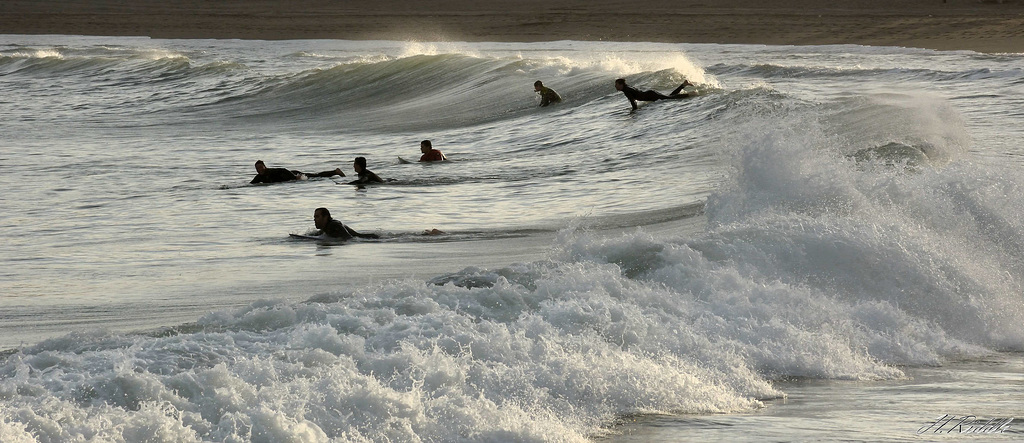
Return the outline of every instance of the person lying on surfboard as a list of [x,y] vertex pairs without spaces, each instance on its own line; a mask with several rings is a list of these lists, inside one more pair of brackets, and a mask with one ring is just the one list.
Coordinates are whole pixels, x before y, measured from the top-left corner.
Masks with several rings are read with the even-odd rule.
[[679,87],[672,91],[669,95],[665,95],[653,90],[649,90],[641,92],[627,85],[625,79],[620,78],[615,81],[615,88],[619,91],[623,92],[630,103],[633,111],[637,110],[637,101],[654,101],[666,99],[681,99],[690,97],[690,93],[679,93],[687,86],[694,86],[686,80]]
[[384,183],[384,181],[374,173],[366,168],[367,163],[365,157],[355,157],[353,164],[353,170],[357,173],[358,179],[348,183],[350,184]]
[[306,174],[296,170],[289,170],[285,168],[268,168],[262,160],[257,160],[255,164],[257,175],[252,179],[251,184],[268,183],[276,183],[297,180],[307,177],[328,177],[336,175],[344,177],[344,172],[339,168],[329,171],[325,171],[312,174]]
[[431,140],[423,140],[420,145],[421,153],[424,154],[420,157],[419,162],[425,162],[442,161],[447,160],[446,156],[439,150],[432,148]]
[[355,237],[364,238],[379,238],[378,234],[366,234],[360,233],[345,225],[340,221],[332,218],[331,214],[327,208],[322,207],[315,209],[313,217],[315,226],[319,231],[313,235],[324,235],[338,239],[350,239]]

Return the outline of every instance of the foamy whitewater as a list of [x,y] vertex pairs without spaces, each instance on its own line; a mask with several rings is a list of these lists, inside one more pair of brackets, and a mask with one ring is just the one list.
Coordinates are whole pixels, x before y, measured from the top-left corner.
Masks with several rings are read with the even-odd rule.
[[[1018,420],[983,439],[1024,439],[1024,401],[1024,55],[845,46],[797,47],[590,42],[480,43],[164,40],[59,36],[0,36],[0,423],[1,442],[490,442],[855,440],[955,441],[965,434],[917,432],[944,414]],[[289,238],[313,231],[312,212],[322,205],[351,227],[383,237],[344,243]],[[636,113],[612,82],[622,76],[639,89],[671,90],[688,78],[695,98],[642,104]],[[250,186],[255,161],[314,173],[341,167],[349,176]],[[389,183],[359,188],[348,184],[356,155]],[[451,159],[439,164],[400,164],[398,157],[416,160],[424,138]],[[561,94],[563,102],[542,109],[531,85],[538,79]]]

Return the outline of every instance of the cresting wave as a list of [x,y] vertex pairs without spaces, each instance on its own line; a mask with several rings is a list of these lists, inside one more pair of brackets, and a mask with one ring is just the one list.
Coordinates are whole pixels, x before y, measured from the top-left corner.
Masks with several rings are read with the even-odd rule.
[[372,56],[333,55],[297,53],[290,57],[311,60],[299,71],[259,65],[260,61],[226,61],[213,54],[103,47],[99,48],[7,48],[0,53],[0,73],[45,78],[49,76],[80,76],[95,89],[67,92],[89,95],[114,95],[108,88],[142,88],[147,92],[136,102],[111,104],[111,115],[136,113],[141,109],[162,116],[186,116],[198,123],[234,118],[242,124],[271,124],[309,129],[330,128],[343,121],[348,127],[370,130],[412,130],[443,127],[457,127],[520,117],[537,105],[530,85],[538,78],[561,78],[560,94],[579,102],[587,102],[613,93],[608,79],[624,73],[639,73],[637,80],[656,87],[673,87],[685,78],[708,87],[717,87],[717,81],[681,55],[653,60],[633,60],[622,54],[574,58],[534,55],[483,56],[470,51],[442,52],[429,45],[410,44],[395,53]]
[[130,74],[136,76],[185,72],[191,67],[189,58],[185,55],[164,51],[119,50],[115,48],[79,50],[68,48],[54,47],[56,48],[13,48],[0,50],[0,72],[6,75],[30,75],[44,78],[50,75],[77,75],[85,77],[99,77]]
[[[310,127],[330,127],[340,120],[350,128],[369,130],[415,130],[463,127],[501,120],[506,121],[529,115],[536,106],[535,95],[529,86],[538,78],[559,77],[559,93],[577,103],[586,103],[613,93],[608,79],[615,75],[610,69],[621,67],[622,63],[603,60],[533,59],[455,54],[434,54],[342,63],[327,69],[318,69],[262,80],[260,87],[209,105],[216,112],[238,113],[243,120],[273,118],[296,121]],[[676,85],[684,79],[675,69],[640,75],[641,80],[651,84]],[[309,120],[312,113],[319,120]]]

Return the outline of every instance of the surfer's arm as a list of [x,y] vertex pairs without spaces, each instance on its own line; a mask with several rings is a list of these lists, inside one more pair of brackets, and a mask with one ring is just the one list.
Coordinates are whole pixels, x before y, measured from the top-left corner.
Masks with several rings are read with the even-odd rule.
[[636,100],[629,94],[625,94],[626,97],[630,103],[633,111],[636,111],[638,108]]
[[360,233],[349,227],[349,226],[345,225],[345,229],[349,235],[353,237],[366,238],[373,238],[375,239],[380,237],[376,234],[366,234]]
[[348,227],[339,221],[335,220],[331,220],[320,232],[329,237],[334,239],[345,240],[352,238]]
[[633,111],[637,110],[638,107],[637,104],[635,95],[638,93],[633,89],[626,86],[622,91],[624,95],[630,103]]

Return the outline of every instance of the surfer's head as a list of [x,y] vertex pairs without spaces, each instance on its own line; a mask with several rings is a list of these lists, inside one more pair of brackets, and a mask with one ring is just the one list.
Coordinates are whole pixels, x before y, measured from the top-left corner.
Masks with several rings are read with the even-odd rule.
[[359,173],[366,169],[366,165],[367,163],[365,157],[356,157],[353,164],[354,170],[358,173]]
[[255,163],[255,168],[258,174],[262,173],[267,169],[263,161],[258,159]]
[[315,209],[313,217],[314,219],[315,227],[318,229],[323,229],[332,219],[332,218],[328,209],[323,207]]
[[432,149],[432,143],[428,140],[424,140],[420,142],[421,152],[425,154],[431,151]]
[[615,88],[620,91],[626,86],[626,82],[625,79],[620,78],[615,80]]
[[543,84],[542,81],[538,80],[534,83],[535,91],[540,91],[541,88],[543,88]]

